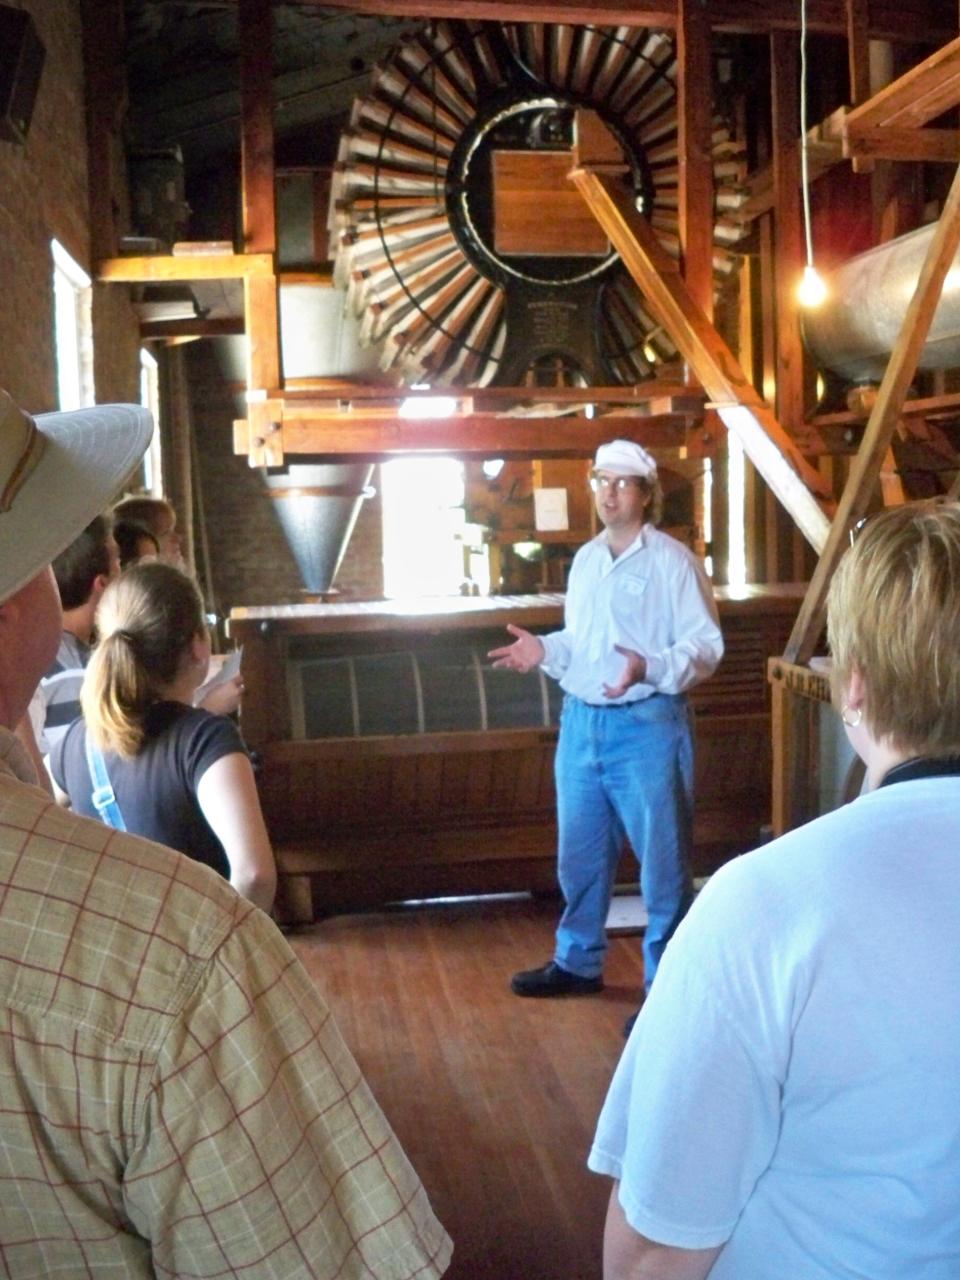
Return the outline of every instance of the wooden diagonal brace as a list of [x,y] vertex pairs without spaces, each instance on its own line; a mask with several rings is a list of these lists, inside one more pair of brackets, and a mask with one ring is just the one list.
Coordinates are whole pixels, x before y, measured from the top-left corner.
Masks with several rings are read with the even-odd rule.
[[580,167],[569,175],[605,230],[650,307],[696,375],[727,428],[739,437],[747,454],[813,547],[819,552],[826,542],[831,522],[814,494],[828,497],[824,480],[806,460],[747,378],[732,353],[686,289],[676,263],[666,254],[644,217],[640,214],[622,183],[614,177]]

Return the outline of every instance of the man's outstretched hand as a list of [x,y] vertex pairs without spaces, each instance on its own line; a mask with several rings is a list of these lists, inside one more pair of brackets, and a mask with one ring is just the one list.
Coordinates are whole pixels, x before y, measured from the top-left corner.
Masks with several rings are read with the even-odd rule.
[[627,662],[620,681],[614,685],[604,685],[603,690],[606,697],[613,699],[620,697],[633,685],[641,682],[645,679],[647,671],[647,665],[645,657],[635,651],[616,644],[614,650],[626,657]]
[[512,644],[490,651],[487,656],[494,659],[493,666],[500,667],[526,674],[541,663],[546,655],[542,641],[530,632],[509,623],[506,630],[516,638]]

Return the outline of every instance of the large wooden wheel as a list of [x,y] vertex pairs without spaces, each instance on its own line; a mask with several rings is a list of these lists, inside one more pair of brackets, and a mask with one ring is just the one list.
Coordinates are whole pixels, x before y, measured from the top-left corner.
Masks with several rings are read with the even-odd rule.
[[[336,240],[336,277],[360,317],[363,340],[382,345],[382,367],[399,371],[403,379],[468,384],[631,383],[655,375],[658,365],[677,356],[671,338],[658,326],[596,223],[567,179],[575,110],[584,105],[598,111],[621,145],[638,204],[670,253],[679,254],[676,59],[672,35],[649,29],[451,22],[432,24],[401,46],[375,75],[370,94],[356,101],[340,147],[330,207]],[[716,206],[714,270],[718,280],[732,271],[738,227],[721,216],[739,174],[737,149],[719,120],[713,133]]]

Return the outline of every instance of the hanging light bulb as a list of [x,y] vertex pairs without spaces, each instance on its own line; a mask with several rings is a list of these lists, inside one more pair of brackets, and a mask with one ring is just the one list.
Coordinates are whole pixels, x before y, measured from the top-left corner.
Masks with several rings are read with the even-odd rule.
[[797,299],[803,308],[815,308],[822,304],[828,294],[826,285],[814,266],[808,154],[807,107],[807,9],[806,0],[801,0],[801,42],[800,122],[801,134],[801,184],[807,260],[797,292]]
[[826,298],[828,293],[826,284],[811,262],[807,264],[804,268],[801,280],[797,290],[797,299],[803,307],[810,309],[820,306]]

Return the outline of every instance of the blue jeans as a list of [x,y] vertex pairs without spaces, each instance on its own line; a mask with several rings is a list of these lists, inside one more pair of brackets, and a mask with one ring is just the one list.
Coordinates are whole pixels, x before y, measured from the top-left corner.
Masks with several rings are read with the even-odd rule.
[[568,971],[588,978],[601,974],[607,944],[605,926],[616,868],[626,834],[640,862],[640,886],[649,917],[643,944],[645,986],[649,991],[663,950],[690,905],[692,895],[689,860],[692,839],[693,755],[691,716],[685,696],[659,695],[625,705],[593,706],[568,695],[564,700],[555,766],[559,832],[558,877],[566,905],[556,933],[556,962]]

